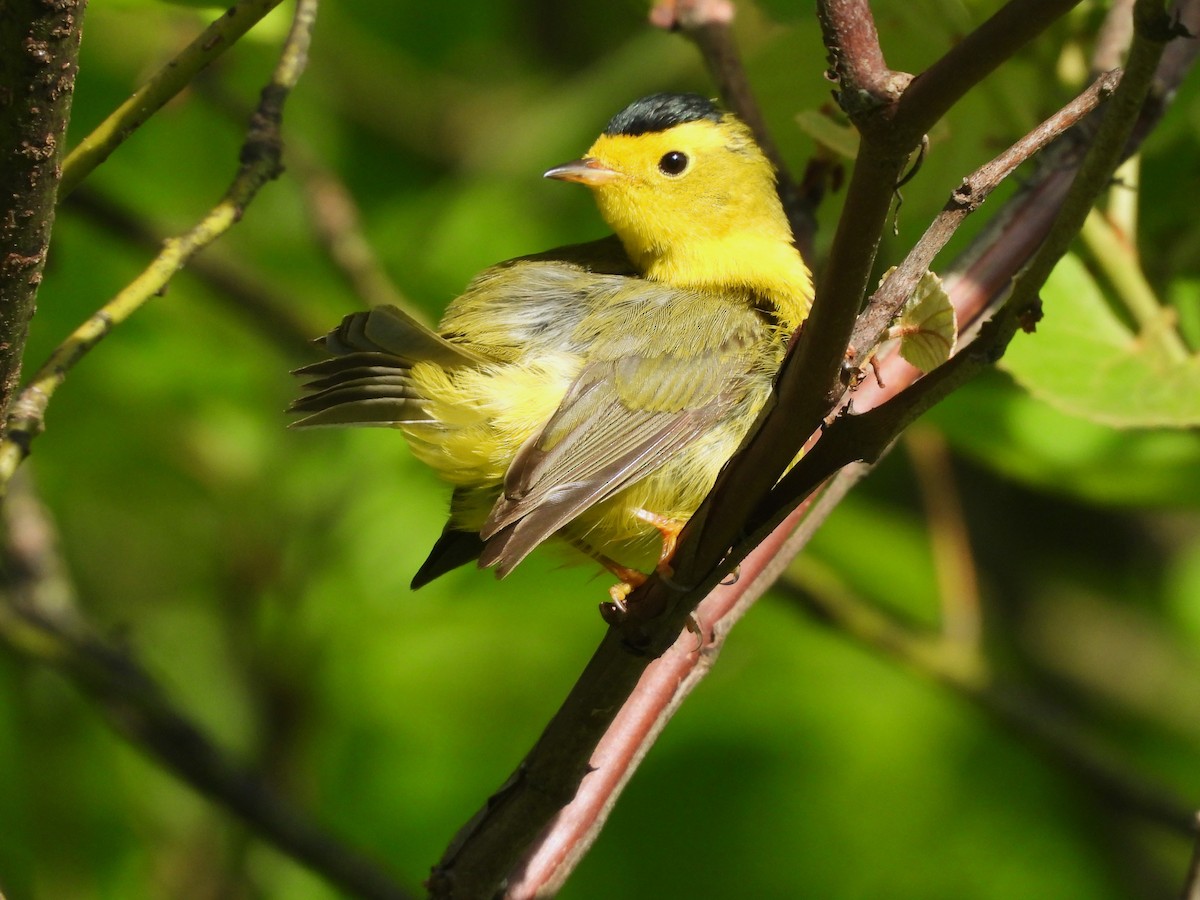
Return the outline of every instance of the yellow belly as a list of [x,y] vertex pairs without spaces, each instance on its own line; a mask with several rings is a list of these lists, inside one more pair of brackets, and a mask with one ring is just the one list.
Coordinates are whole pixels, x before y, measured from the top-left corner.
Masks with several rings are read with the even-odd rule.
[[[436,471],[444,479],[459,487],[493,487],[497,497],[500,485],[516,451],[541,428],[557,408],[581,365],[577,356],[545,356],[532,363],[517,362],[449,372],[431,363],[420,363],[412,368],[411,380],[414,387],[428,402],[432,422],[401,425],[416,457]],[[453,519],[454,526],[477,531],[486,515],[486,509],[477,522]]]
[[[519,362],[448,372],[432,364],[419,364],[412,369],[412,383],[429,402],[433,423],[402,425],[415,456],[456,487],[450,518],[452,527],[466,531],[479,531],[501,494],[504,477],[516,452],[539,431],[559,405],[582,365],[578,357],[564,354],[541,357],[535,363]],[[562,538],[585,545],[629,567],[652,569],[660,548],[660,532],[636,515],[639,509],[682,522],[688,519],[706,496],[724,462],[734,453],[766,397],[768,384],[735,415],[704,435],[656,471],[582,513],[559,533]]]

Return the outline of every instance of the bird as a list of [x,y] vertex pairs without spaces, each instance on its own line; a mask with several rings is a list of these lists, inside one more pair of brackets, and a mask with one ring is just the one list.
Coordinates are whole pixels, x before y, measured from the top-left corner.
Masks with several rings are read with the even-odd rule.
[[293,426],[373,425],[399,428],[415,456],[453,486],[448,522],[411,584],[415,589],[472,560],[503,577],[550,537],[595,560],[621,579],[610,593],[618,603],[654,569],[669,574],[675,538],[710,490],[766,402],[793,333],[803,324],[812,303],[812,282],[777,193],[775,170],[742,120],[699,93],[658,93],[636,100],[617,113],[582,157],[547,170],[543,177],[589,187],[611,236],[509,260],[482,271],[448,307],[435,331],[393,305],[352,313],[320,341],[330,357],[296,371],[309,380],[291,411],[304,414]]

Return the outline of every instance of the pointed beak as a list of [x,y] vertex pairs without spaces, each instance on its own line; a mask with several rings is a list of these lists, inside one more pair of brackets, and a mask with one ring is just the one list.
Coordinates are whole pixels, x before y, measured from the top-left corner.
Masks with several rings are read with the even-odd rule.
[[607,184],[621,177],[621,173],[606,166],[594,158],[586,157],[554,167],[545,172],[543,177],[558,180],[581,183],[591,187]]

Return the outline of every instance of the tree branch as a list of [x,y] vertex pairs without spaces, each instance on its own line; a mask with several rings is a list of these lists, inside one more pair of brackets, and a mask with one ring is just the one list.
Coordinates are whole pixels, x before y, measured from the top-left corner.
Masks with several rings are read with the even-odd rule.
[[1009,0],[1000,10],[956,44],[913,82],[896,103],[892,125],[906,141],[916,139],[929,130],[968,91],[1078,4],[1081,0]]
[[839,87],[835,95],[839,104],[859,129],[874,130],[871,124],[881,110],[896,102],[912,76],[891,70],[884,57],[868,0],[825,0],[817,4],[817,13],[830,63],[828,75]]
[[[679,638],[656,658],[628,646],[617,629],[611,629],[562,705],[524,761],[502,787],[462,829],[435,868],[429,885],[434,898],[471,898],[490,895],[503,882],[509,899],[543,896],[565,880],[598,833],[616,797],[674,710],[707,672],[734,623],[777,578],[781,561],[789,560],[856,481],[855,473],[846,473],[792,515],[788,529],[780,529],[747,558],[736,581],[711,590],[694,613],[702,633],[682,632],[682,619],[675,631]],[[639,700],[627,703],[631,692]]]
[[1105,16],[1104,22],[1097,35],[1091,58],[1091,68],[1094,73],[1099,73],[1120,67],[1132,38],[1133,30],[1132,11],[1134,0],[1113,0]]
[[[310,360],[314,357],[311,335],[319,331],[320,326],[300,315],[293,300],[265,281],[259,274],[233,258],[212,253],[196,255],[189,262],[186,272],[211,289],[213,298],[250,323],[256,333],[286,355],[298,361]],[[65,200],[60,212],[78,217],[133,245],[152,252],[160,249],[165,241],[162,232],[114,199],[83,185]]]
[[802,250],[810,250],[815,229],[815,208],[822,191],[803,190],[795,181],[767,126],[765,117],[750,85],[732,29],[736,9],[731,0],[659,0],[651,10],[650,20],[653,25],[671,31],[678,31],[694,43],[714,81],[723,104],[751,128],[757,142],[776,170],[778,192],[791,226],[793,235]]
[[[528,897],[559,884],[583,852],[640,755],[674,709],[681,694],[708,669],[706,662],[731,624],[804,543],[824,513],[866,469],[862,465],[845,468],[826,481],[820,492],[797,508],[746,559],[739,583],[713,590],[722,570],[712,563],[678,567],[671,583],[654,577],[630,597],[631,614],[616,620],[566,701],[520,767],[459,834],[435,870],[431,888],[438,898],[487,896],[509,883],[511,897]],[[899,393],[906,383],[902,378],[876,393],[877,423],[905,424],[920,404],[942,395],[977,367],[988,366],[1019,325],[1033,295],[1019,298],[964,352],[926,378],[920,391]],[[892,159],[867,148],[858,165],[868,164],[854,205],[847,203],[847,216],[868,211],[869,230],[881,227],[902,158]],[[736,533],[738,515],[747,508],[745,498],[732,498],[727,485],[719,506],[738,558],[759,542]],[[1000,284],[1005,286],[1027,255],[1007,254]],[[694,612],[702,637],[680,633],[697,599],[706,598]],[[845,245],[873,248],[879,232],[866,239],[850,234],[846,225]],[[865,5],[846,2],[822,4],[830,12],[863,12]],[[517,868],[512,869],[514,854],[546,827]],[[821,297],[840,296],[860,276],[842,274],[843,288]],[[611,756],[599,757],[597,748],[608,739],[617,742]],[[976,298],[963,283],[956,299],[973,304]],[[1077,181],[1077,190],[1100,190],[1090,178]],[[1056,210],[1061,195],[1052,192],[1041,199]],[[775,412],[783,420],[794,412],[781,401]],[[618,716],[623,692],[634,690]],[[862,261],[845,259],[843,264],[854,270]],[[724,556],[727,545],[716,543],[717,557]],[[885,398],[904,399],[886,408]],[[855,314],[860,293],[849,302]],[[869,197],[868,185],[884,195]],[[898,356],[881,363],[899,366]],[[797,430],[802,442],[812,431]],[[561,808],[572,796],[579,803]],[[785,462],[796,454],[792,443]],[[845,337],[855,319],[849,316]],[[838,399],[831,390],[825,402]]]
[[931,268],[933,261],[968,216],[979,208],[996,188],[1021,165],[1072,128],[1112,93],[1120,79],[1120,70],[1103,74],[1084,92],[1001,154],[965,178],[919,241],[870,299],[865,311],[857,320],[850,341],[849,361],[862,360],[879,342],[924,273]]
[[218,58],[243,35],[279,4],[282,0],[239,0],[179,53],[165,64],[73,149],[64,161],[59,197],[67,196],[126,139],[156,112],[185,88],[195,76]]
[[[287,169],[300,188],[317,242],[357,297],[367,306],[392,305],[399,307],[422,322],[427,315],[412,305],[391,280],[363,232],[359,207],[344,182],[322,162],[314,149],[301,138],[293,137],[288,144],[286,156]],[[198,85],[203,96],[232,121],[241,122],[247,117],[244,104],[219,84],[209,80]]]
[[[813,309],[780,373],[775,393],[738,455],[723,472],[713,490],[681,534],[673,565],[686,584],[698,582],[721,563],[727,549],[741,538],[738,530],[834,407],[844,389],[841,376],[845,353],[867,286],[894,189],[912,150],[932,122],[920,117],[936,107],[922,102],[908,118],[923,125],[919,130],[889,124],[907,97],[908,77],[890,70],[883,57],[869,8],[863,0],[822,0],[817,7],[842,105],[862,135],[843,210]],[[991,65],[959,70],[940,69],[933,81],[963,77],[950,88],[936,90],[934,99],[961,95],[999,63],[997,57]],[[1002,42],[1011,54],[1037,32],[1022,25],[1019,43]],[[977,30],[990,35],[995,27],[995,16]],[[1043,30],[1054,19],[1035,16],[1032,20]],[[1045,4],[1064,13],[1064,0]],[[629,598],[631,608],[643,599],[635,594]],[[1011,5],[1022,6],[1027,0],[1015,0]]]
[[264,87],[241,150],[239,170],[221,201],[189,232],[169,240],[147,269],[79,327],[52,353],[8,411],[8,433],[0,445],[0,496],[29,450],[32,440],[41,432],[48,403],[71,369],[115,327],[126,320],[154,296],[161,295],[175,273],[195,255],[237,223],[261,188],[280,174],[282,148],[281,125],[283,104],[305,66],[318,0],[299,0],[291,29],[269,83]]
[[0,14],[0,148],[4,148],[0,165],[0,271],[0,415],[9,409],[18,386],[29,322],[33,315],[54,220],[54,206],[61,176],[60,163],[73,98],[85,0],[62,0],[53,4],[31,0],[9,0]]
[[293,173],[301,186],[310,221],[319,244],[359,299],[369,306],[390,305],[400,307],[420,321],[422,315],[401,293],[389,276],[362,230],[359,210],[350,192],[339,178],[321,163],[308,148],[293,146],[289,155]]
[[1040,316],[1038,295],[1048,276],[1080,231],[1096,197],[1104,191],[1128,145],[1146,103],[1167,38],[1172,31],[1160,0],[1138,0],[1134,10],[1137,24],[1128,66],[1105,109],[1094,139],[1032,260],[1014,279],[1014,288],[998,314],[983,326],[978,336],[946,363],[901,392],[859,414],[841,416],[828,427],[820,439],[770,493],[766,501],[747,522],[751,534],[773,528],[795,502],[806,496],[842,465],[855,460],[876,461],[905,427],[959,386],[998,360],[1018,327],[1029,327]]

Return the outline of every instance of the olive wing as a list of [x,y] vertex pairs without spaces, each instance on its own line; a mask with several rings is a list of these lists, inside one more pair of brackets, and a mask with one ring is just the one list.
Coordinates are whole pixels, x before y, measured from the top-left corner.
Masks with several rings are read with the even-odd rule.
[[668,288],[660,284],[637,280],[578,326],[592,346],[582,370],[551,419],[519,452],[507,471],[503,493],[480,533],[486,544],[479,563],[506,574],[536,546],[585,511],[656,471],[674,456],[736,411],[743,403],[768,328],[763,318],[743,299]]

